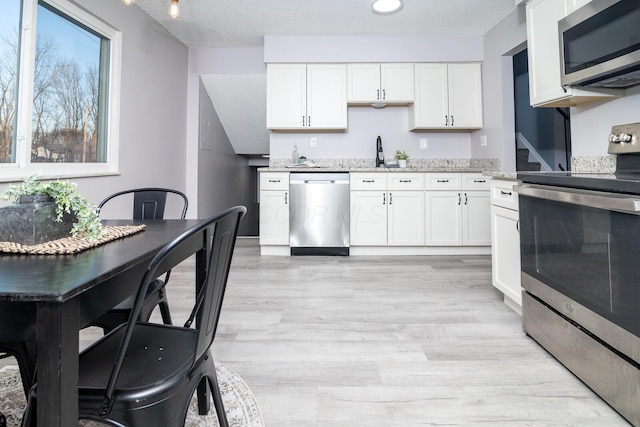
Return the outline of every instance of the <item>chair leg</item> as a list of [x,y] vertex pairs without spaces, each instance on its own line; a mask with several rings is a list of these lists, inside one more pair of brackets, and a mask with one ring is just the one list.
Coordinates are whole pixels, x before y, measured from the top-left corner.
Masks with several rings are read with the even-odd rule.
[[212,395],[216,412],[219,422],[220,427],[227,427],[229,426],[220,391],[216,373],[214,368],[213,373],[213,377],[210,382],[210,384],[212,391]]

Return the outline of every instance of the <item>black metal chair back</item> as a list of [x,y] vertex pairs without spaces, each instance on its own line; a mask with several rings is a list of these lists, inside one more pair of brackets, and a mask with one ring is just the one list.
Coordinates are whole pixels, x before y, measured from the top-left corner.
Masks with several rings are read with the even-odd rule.
[[102,200],[98,206],[101,209],[106,203],[115,198],[124,195],[133,194],[133,208],[132,219],[163,219],[167,200],[168,194],[172,193],[181,197],[183,201],[183,207],[180,219],[184,219],[188,208],[188,200],[186,195],[179,191],[166,188],[151,187],[147,188],[139,188],[121,191],[113,194]]

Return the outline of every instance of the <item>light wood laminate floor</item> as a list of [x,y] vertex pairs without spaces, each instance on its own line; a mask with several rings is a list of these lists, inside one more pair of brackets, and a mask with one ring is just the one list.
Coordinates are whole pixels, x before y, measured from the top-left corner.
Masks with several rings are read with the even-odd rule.
[[[215,359],[239,373],[254,392],[268,427],[442,426],[628,426],[620,416],[522,331],[521,317],[502,303],[502,295],[491,286],[490,256],[315,257],[260,257],[256,239],[239,239],[213,351]],[[193,259],[173,269],[168,294],[176,323],[183,322],[192,303]],[[96,331],[82,331],[82,346],[97,336]]]

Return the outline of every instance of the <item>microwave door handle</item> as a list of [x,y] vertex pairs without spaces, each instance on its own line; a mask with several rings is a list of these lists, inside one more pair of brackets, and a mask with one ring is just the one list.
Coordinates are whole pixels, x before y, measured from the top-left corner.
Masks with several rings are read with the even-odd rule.
[[528,184],[523,184],[513,187],[517,191],[519,195],[582,206],[626,213],[640,215],[640,197],[634,197],[630,195],[625,195],[611,194],[585,190],[569,189],[559,187],[547,186],[540,186]]

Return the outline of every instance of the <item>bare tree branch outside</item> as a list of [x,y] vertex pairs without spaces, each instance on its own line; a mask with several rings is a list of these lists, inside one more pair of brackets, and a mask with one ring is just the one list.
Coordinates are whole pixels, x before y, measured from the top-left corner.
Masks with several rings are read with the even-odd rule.
[[[99,104],[100,37],[49,9],[39,5],[34,65],[31,152],[31,163],[55,162],[60,163],[86,163],[98,161],[97,157]],[[17,22],[11,31],[6,31],[6,25],[0,27],[5,32],[0,35],[0,118],[0,163],[15,162],[15,117],[17,109],[17,79],[26,77],[19,73],[17,62],[19,49]]]

